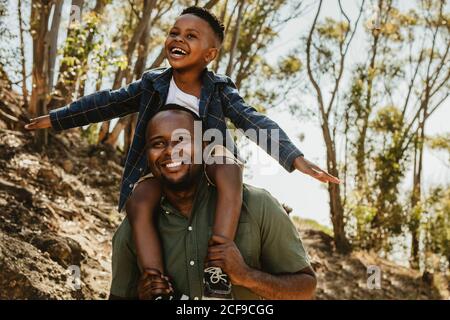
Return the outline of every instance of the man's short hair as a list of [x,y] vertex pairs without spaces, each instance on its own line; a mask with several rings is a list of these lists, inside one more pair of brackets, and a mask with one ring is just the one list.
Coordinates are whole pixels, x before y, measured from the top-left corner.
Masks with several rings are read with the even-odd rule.
[[187,14],[191,14],[196,16],[202,19],[208,23],[211,27],[220,42],[221,45],[224,39],[224,30],[225,30],[224,26],[216,16],[207,9],[202,7],[194,6],[192,6],[187,8],[182,11],[181,15]]
[[191,110],[177,104],[172,103],[168,103],[170,104],[167,104],[162,107],[156,112],[158,113],[163,111],[176,110],[184,111],[192,115],[195,121],[196,120],[201,120],[201,119],[196,113]]

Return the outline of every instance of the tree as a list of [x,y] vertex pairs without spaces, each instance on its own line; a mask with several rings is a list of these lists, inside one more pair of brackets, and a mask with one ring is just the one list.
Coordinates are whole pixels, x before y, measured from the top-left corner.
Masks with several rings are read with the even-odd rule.
[[[354,192],[354,203],[350,208],[356,221],[357,236],[355,238],[360,246],[371,249],[389,251],[392,238],[403,233],[406,227],[412,236],[411,251],[411,266],[419,266],[420,229],[423,212],[421,194],[421,175],[423,163],[423,142],[425,138],[425,125],[428,118],[441,106],[448,96],[448,45],[449,41],[447,17],[443,14],[442,1],[429,1],[419,2],[416,9],[403,12],[395,6],[396,1],[378,0],[377,5],[379,14],[376,28],[366,28],[371,41],[365,63],[356,66],[351,88],[347,95],[349,122],[358,124],[350,129],[347,137],[354,149],[353,158],[356,164],[355,173],[356,186]],[[411,159],[413,171],[413,186],[409,202],[402,202],[400,184],[405,176]]]
[[[350,24],[350,20],[343,9],[339,0],[339,4],[342,15],[345,17],[345,21],[337,22],[327,17],[324,24],[318,24],[318,18],[321,11],[322,2],[320,0],[315,17],[306,40],[306,49],[307,71],[308,77],[314,90],[317,103],[317,107],[320,117],[320,123],[326,148],[327,160],[327,170],[334,176],[339,177],[339,171],[336,144],[336,127],[339,105],[336,101],[345,67],[345,59],[359,21],[364,5],[364,0],[360,8],[358,17],[353,27]],[[338,251],[345,253],[350,250],[350,245],[345,233],[344,208],[342,202],[340,186],[336,184],[329,184],[328,189],[330,200],[330,213],[333,226],[335,244]],[[327,102],[320,85],[320,81],[324,76],[328,76],[331,86],[331,93],[328,102]]]
[[[49,55],[48,56],[49,46],[48,40],[49,32],[48,28],[50,12],[52,1],[44,1],[33,0],[31,6],[31,32],[33,40],[33,60],[32,79],[33,87],[30,104],[30,113],[34,116],[43,115],[47,113],[47,97],[49,84],[48,77]],[[36,133],[37,143],[40,146],[47,144],[47,130],[43,130]]]
[[18,5],[17,3],[18,11],[19,32],[20,42],[20,55],[21,63],[22,89],[22,93],[24,105],[25,108],[28,109],[28,92],[26,82],[27,77],[26,70],[25,48],[24,35],[24,25],[22,11],[22,1],[18,0]]

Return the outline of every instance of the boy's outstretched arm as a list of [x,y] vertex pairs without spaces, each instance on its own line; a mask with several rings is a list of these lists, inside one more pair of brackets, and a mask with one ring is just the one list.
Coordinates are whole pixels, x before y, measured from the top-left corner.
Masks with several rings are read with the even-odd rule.
[[24,127],[29,130],[52,128],[59,131],[76,127],[80,127],[89,124],[109,120],[115,118],[121,117],[139,110],[140,99],[143,92],[141,79],[125,87],[115,90],[102,90],[83,97],[75,101],[64,107],[50,111],[48,115],[44,115],[33,119]]
[[[278,124],[252,107],[247,105],[239,93],[234,83],[229,79],[228,83],[221,91],[221,99],[225,116],[229,118],[235,126],[246,131],[249,129],[255,129],[259,137],[255,142],[255,137],[247,136],[265,150],[271,156],[275,159],[288,171],[298,170],[303,173],[307,174],[322,182],[340,183],[340,180],[323,170],[313,163],[305,159],[302,152],[295,146],[284,131],[280,128]],[[261,139],[262,136],[260,130],[265,130],[266,136],[265,140]],[[277,153],[272,150],[273,146],[279,149]]]

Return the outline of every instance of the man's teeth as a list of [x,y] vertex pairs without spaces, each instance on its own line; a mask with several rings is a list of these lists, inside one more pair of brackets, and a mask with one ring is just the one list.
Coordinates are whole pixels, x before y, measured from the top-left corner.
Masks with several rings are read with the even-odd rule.
[[181,54],[186,55],[187,53],[187,52],[179,48],[174,48],[170,51],[174,54]]
[[179,166],[183,163],[181,162],[173,162],[168,164],[167,163],[166,167],[171,168]]

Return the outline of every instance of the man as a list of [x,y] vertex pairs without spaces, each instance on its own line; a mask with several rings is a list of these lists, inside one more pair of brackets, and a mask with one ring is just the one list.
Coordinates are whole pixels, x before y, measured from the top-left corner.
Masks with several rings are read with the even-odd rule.
[[[153,176],[161,181],[163,192],[157,224],[162,244],[165,265],[175,292],[197,300],[203,295],[203,268],[213,264],[222,268],[228,275],[233,285],[233,295],[235,299],[309,299],[313,297],[316,284],[316,280],[298,233],[281,205],[267,191],[244,184],[243,204],[237,232],[234,242],[220,237],[213,238],[218,244],[208,248],[217,195],[216,188],[209,183],[202,164],[192,164],[195,152],[202,152],[194,142],[194,114],[184,110],[163,109],[150,120],[147,126],[146,136],[148,164]],[[171,292],[172,288],[167,285],[166,279],[156,277],[151,270],[139,270],[130,225],[126,217],[113,238],[113,277],[111,289],[111,298],[150,298]],[[180,149],[181,141],[183,158],[192,159],[176,165],[172,157],[175,148]],[[183,128],[185,133],[174,140],[173,134]]]

